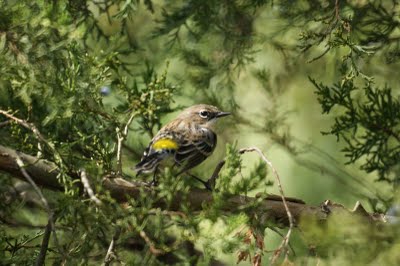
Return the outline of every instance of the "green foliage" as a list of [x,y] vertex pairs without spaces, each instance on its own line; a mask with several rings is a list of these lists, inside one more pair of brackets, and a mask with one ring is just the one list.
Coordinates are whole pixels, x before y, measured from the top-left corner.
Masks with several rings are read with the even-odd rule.
[[24,264],[28,265],[30,264],[34,264],[35,260],[30,251],[26,249],[26,245],[30,244],[42,236],[44,234],[39,232],[34,235],[21,235],[17,237],[12,236],[8,236],[5,230],[3,230],[0,238],[1,242],[0,246],[2,253],[0,256],[2,263],[7,265],[14,264]]
[[378,171],[380,181],[386,181],[395,185],[399,184],[399,175],[397,167],[400,157],[400,131],[396,130],[400,127],[400,101],[395,99],[392,95],[391,88],[386,87],[381,90],[369,84],[362,88],[356,87],[352,81],[347,82],[342,85],[335,85],[331,87],[320,84],[311,79],[312,83],[316,86],[318,98],[324,113],[329,113],[334,109],[341,114],[336,119],[329,134],[334,134],[338,139],[343,139],[347,145],[343,150],[349,159],[348,163],[353,163],[361,158],[365,159],[361,166],[366,172]]
[[[347,145],[343,150],[350,163],[354,163],[363,157],[361,168],[368,172],[378,171],[379,180],[385,180],[392,184],[397,185],[399,153],[399,102],[392,94],[393,89],[388,86],[382,89],[377,88],[373,83],[373,77],[366,74],[361,60],[372,62],[373,57],[384,55],[387,61],[394,65],[398,60],[398,56],[395,55],[399,48],[400,40],[393,36],[398,29],[398,23],[395,18],[399,3],[387,1],[372,1],[363,3],[343,2],[331,2],[324,7],[321,13],[309,5],[297,14],[298,17],[306,13],[318,12],[317,28],[306,32],[301,37],[304,42],[302,47],[305,51],[317,44],[325,43],[326,49],[321,55],[312,60],[317,60],[330,51],[344,48],[348,51],[342,57],[339,70],[342,77],[339,84],[325,86],[310,77],[310,79],[316,88],[316,93],[324,113],[330,113],[334,106],[338,114],[330,133],[345,141]],[[366,86],[360,86],[357,80],[359,76],[366,81]],[[331,10],[334,6],[335,12],[330,15],[325,12]]]
[[[308,243],[310,246],[310,251],[318,258],[324,258],[324,265],[329,265],[338,263],[348,265],[364,265],[368,263],[379,265],[396,265],[400,258],[398,254],[394,255],[393,251],[398,248],[398,233],[399,235],[398,225],[374,225],[365,222],[362,217],[351,215],[346,211],[342,213],[337,213],[331,216],[331,219],[322,225],[316,223],[318,221],[304,220],[303,225],[306,230],[304,237],[307,239],[313,239],[313,241]],[[298,261],[305,263],[305,258]],[[309,262],[314,261],[310,257]]]
[[[353,185],[343,184],[355,193],[367,187],[373,196],[366,196],[373,209],[380,203],[389,208],[396,200],[400,174],[399,89],[395,75],[400,66],[399,1],[266,1],[262,0],[204,1],[107,0],[103,1],[23,1],[0,1],[0,108],[29,123],[30,129],[0,116],[0,144],[56,163],[60,171],[59,178],[66,188],[62,193],[43,190],[54,214],[57,234],[61,248],[51,239],[45,264],[72,264],[102,264],[112,238],[116,238],[116,261],[135,265],[190,264],[209,264],[222,253],[227,264],[235,262],[235,251],[259,252],[255,243],[246,244],[242,231],[250,227],[263,237],[266,226],[276,227],[243,212],[256,213],[258,201],[228,215],[225,211],[232,195],[254,196],[257,192],[270,192],[273,183],[264,161],[248,162],[238,151],[243,143],[255,145],[265,141],[283,149],[286,155],[272,160],[285,165],[288,156],[322,176],[354,180]],[[168,168],[160,174],[158,190],[149,197],[142,193],[138,199],[120,205],[102,188],[102,179],[107,174],[117,172],[129,177],[131,166],[138,161],[149,140],[171,115],[185,106],[201,102],[213,104],[234,114],[219,130],[219,140],[240,140],[225,146],[225,151],[217,150],[209,165],[213,168],[223,157],[226,162],[217,180],[213,204],[207,205],[201,213],[193,213],[185,200],[193,183],[187,176],[177,177]],[[290,252],[290,259],[302,263],[315,262],[305,245],[316,246],[316,256],[326,264],[398,264],[398,224],[384,225],[375,228],[341,216],[322,226],[310,220],[301,233],[304,237],[301,243],[294,242],[297,258]],[[37,197],[22,191],[9,175],[0,174],[0,261],[5,264],[28,265],[34,263],[39,253],[47,215]],[[349,165],[359,166],[373,177],[390,185],[392,189],[376,192],[382,183],[367,183],[367,177],[357,178],[339,167],[333,150],[303,145],[294,131],[298,110],[290,110],[289,102],[295,102],[291,80],[297,83],[298,76],[309,76],[323,113],[334,123],[326,134],[336,135]],[[78,174],[81,169],[86,170],[93,188],[103,204],[99,206],[84,196]],[[151,208],[162,199],[170,205],[177,192],[183,197],[177,213]],[[304,150],[317,156],[318,160],[301,160]],[[204,180],[209,171],[200,166],[198,170]],[[264,99],[258,112],[253,100]],[[267,250],[274,249],[267,234]],[[248,131],[261,137],[246,138]],[[312,121],[320,113],[313,110]],[[317,137],[312,124],[308,129]],[[33,126],[44,138],[35,135]],[[296,90],[308,85],[298,83]],[[285,176],[285,182],[297,184]]]
[[[220,173],[217,180],[213,197],[213,204],[206,209],[206,218],[215,221],[221,217],[221,211],[227,204],[227,200],[233,195],[247,195],[251,193],[253,194],[258,189],[263,188],[264,191],[273,184],[267,177],[267,171],[265,162],[260,162],[247,174],[243,174],[242,169],[242,156],[237,149],[236,144],[227,144],[226,146],[225,165],[223,169]],[[250,202],[249,205],[242,208],[257,208],[257,202],[254,207]],[[229,225],[231,219],[228,217],[226,221]]]
[[216,188],[218,191],[218,195],[225,194],[229,194],[234,195],[243,194],[247,195],[249,192],[253,191],[258,188],[272,186],[273,182],[267,178],[267,167],[264,161],[259,161],[251,171],[245,176],[242,172],[242,156],[239,152],[237,148],[237,144],[226,144],[225,161],[225,167],[221,172],[218,178]]
[[143,130],[153,136],[154,129],[159,130],[161,127],[161,115],[167,113],[174,111],[170,106],[174,101],[176,86],[168,84],[166,81],[167,77],[167,72],[166,70],[159,79],[153,69],[148,65],[146,70],[143,74],[144,87],[140,88],[136,81],[132,88],[127,89],[128,97],[127,97],[132,109],[140,118],[139,122]]

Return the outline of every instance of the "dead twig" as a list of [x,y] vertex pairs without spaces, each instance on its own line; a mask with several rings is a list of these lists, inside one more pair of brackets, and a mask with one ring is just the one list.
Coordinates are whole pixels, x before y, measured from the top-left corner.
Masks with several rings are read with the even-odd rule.
[[146,231],[141,230],[139,233],[140,237],[144,240],[149,247],[151,253],[156,256],[161,255],[165,253],[163,250],[156,248],[153,242],[147,235],[145,232]]
[[132,112],[132,113],[124,127],[123,131],[118,127],[116,128],[117,138],[117,172],[118,174],[122,174],[122,144],[123,142],[126,138],[128,134],[129,127],[137,113],[136,112]]
[[286,211],[289,222],[289,227],[288,231],[286,235],[283,239],[280,246],[278,248],[275,252],[274,256],[271,259],[271,265],[275,264],[276,261],[279,257],[283,250],[286,250],[286,255],[287,257],[289,251],[288,246],[289,241],[292,230],[294,226],[293,218],[286,201],[281,183],[280,178],[278,173],[272,164],[266,157],[260,149],[256,147],[250,147],[248,148],[244,148],[239,150],[239,153],[242,154],[248,152],[257,152],[264,162],[268,163],[267,164],[272,170],[274,174],[277,181],[278,186],[282,200],[284,206]]
[[[46,210],[48,214],[48,220],[51,226],[51,231],[53,232],[53,236],[55,244],[61,254],[64,254],[64,252],[60,245],[56,234],[54,218],[54,213],[50,207],[47,200],[39,188],[31,177],[25,169],[25,166],[22,160],[18,154],[14,155],[16,156],[15,160],[19,167],[22,174],[25,178],[28,183],[30,183],[35,191],[38,195]],[[37,263],[39,263],[42,257],[38,257]],[[48,251],[46,247],[41,246],[45,249],[44,252]],[[42,265],[43,263],[41,264],[36,264],[38,265]],[[46,244],[45,240],[43,243]]]
[[96,197],[92,188],[91,187],[85,170],[81,170],[80,173],[81,181],[83,185],[85,190],[89,196],[92,201],[97,205],[99,206],[102,205],[102,202]]
[[115,249],[115,244],[116,242],[119,238],[121,231],[121,230],[118,226],[113,236],[108,249],[103,263],[102,266],[109,266],[110,264],[116,257],[114,249]]
[[[269,229],[279,235],[279,236],[283,238],[285,237],[282,233],[278,231],[279,230],[273,227],[268,227],[268,229]],[[296,255],[296,253],[290,242],[289,241],[288,245],[292,252],[295,257]]]

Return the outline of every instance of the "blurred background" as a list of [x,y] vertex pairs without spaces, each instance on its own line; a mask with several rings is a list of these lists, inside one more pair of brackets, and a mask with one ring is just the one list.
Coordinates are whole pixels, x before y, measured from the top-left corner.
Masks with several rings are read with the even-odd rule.
[[[99,11],[95,4],[89,4],[90,9],[98,20],[99,30],[107,36],[119,35],[123,30],[124,41],[88,41],[95,51],[110,53],[123,45],[137,50],[129,57],[123,57],[134,73],[142,71],[145,63],[153,66],[159,74],[168,68],[168,82],[177,86],[173,99],[172,107],[185,107],[200,103],[216,104],[222,109],[235,112],[235,116],[228,119],[220,128],[219,146],[213,156],[197,169],[207,176],[211,175],[214,165],[224,157],[225,142],[237,142],[237,148],[256,146],[264,150],[280,174],[287,194],[301,198],[314,205],[330,198],[351,207],[357,200],[365,201],[358,194],[367,193],[361,186],[354,190],[354,180],[362,180],[373,192],[386,194],[385,184],[375,183],[376,173],[367,173],[359,169],[362,162],[346,165],[347,160],[341,150],[345,147],[334,136],[321,134],[330,130],[336,115],[323,114],[315,92],[315,86],[310,82],[309,77],[328,84],[338,83],[344,75],[339,71],[344,57],[349,52],[347,47],[339,47],[314,60],[326,50],[327,45],[322,43],[302,53],[301,35],[317,25],[307,25],[304,17],[284,17],[291,15],[289,8],[305,15],[314,4],[322,7],[320,16],[330,8],[335,9],[333,1],[294,3],[280,2],[248,7],[243,3],[244,12],[237,10],[237,18],[228,13],[235,8],[216,4],[220,13],[213,18],[218,25],[196,25],[197,21],[169,21],[179,10],[196,4],[191,2],[174,2],[152,1],[153,12],[149,12],[147,5],[137,5],[130,14],[127,10],[125,25],[121,24],[122,11],[115,4],[108,8],[109,16]],[[396,67],[388,65],[378,55],[374,58],[358,59],[364,73],[373,73],[377,84],[396,85]],[[151,139],[148,135],[138,142],[136,133],[130,133],[127,143],[140,151]],[[257,162],[257,155],[247,155],[243,157],[246,172]],[[111,94],[107,100],[111,106],[119,93],[110,86]],[[174,118],[179,111],[161,117],[162,125]],[[346,4],[365,7],[369,2],[354,1]],[[353,13],[346,6],[341,9],[345,18]],[[130,153],[125,153],[124,160],[134,162]],[[287,133],[287,143],[279,143]],[[268,190],[277,193],[275,186]],[[295,153],[289,151],[288,147],[296,149]],[[252,11],[251,18],[246,7]],[[167,19],[164,12],[170,15]]]
[[[1,53],[0,108],[11,111],[37,125],[43,134],[51,140],[67,163],[65,168],[74,169],[85,167],[96,179],[95,186],[100,187],[101,175],[116,170],[116,128],[122,129],[132,113],[134,118],[123,141],[122,158],[123,173],[130,179],[136,178],[132,168],[139,160],[148,143],[161,126],[175,117],[183,108],[200,103],[212,104],[234,114],[220,122],[218,129],[218,146],[211,158],[195,169],[195,174],[205,179],[210,176],[218,162],[224,158],[231,144],[237,149],[256,146],[262,150],[279,173],[285,195],[302,199],[309,205],[318,205],[328,199],[352,209],[358,200],[370,212],[386,212],[396,200],[399,169],[399,142],[395,138],[387,140],[392,155],[390,166],[382,159],[376,168],[365,169],[375,148],[356,156],[347,150],[350,140],[354,147],[368,138],[369,129],[360,115],[341,129],[349,135],[334,134],[335,123],[352,110],[339,103],[328,110],[324,104],[331,94],[324,94],[318,84],[345,91],[351,82],[356,88],[349,94],[357,109],[366,101],[366,106],[380,106],[362,93],[364,87],[373,86],[378,91],[388,87],[395,102],[400,98],[398,86],[400,34],[399,1],[256,1],[184,1],[138,0],[134,1],[71,1],[49,2],[5,1],[1,4],[0,43]],[[223,244],[213,243],[213,252],[207,248],[227,231],[222,220],[199,220],[195,248],[228,265],[236,262],[236,254],[225,252]],[[11,129],[1,128],[2,143],[32,154],[39,153],[34,136],[14,125]],[[246,192],[250,197],[262,192],[280,194],[272,172],[269,168],[254,188]],[[242,155],[241,174],[232,177],[234,183],[253,174],[260,161],[257,154]],[[292,242],[300,256],[308,254],[308,246],[301,232],[295,231]],[[266,250],[272,250],[279,245],[282,237],[267,229]],[[382,127],[389,126],[394,130],[393,136],[399,135],[398,111],[394,108],[392,120],[382,120]],[[29,214],[21,210],[23,218],[33,222],[38,218],[35,212]],[[44,150],[43,158],[54,161],[54,156]],[[146,257],[143,261],[136,258],[131,261],[158,263]],[[47,222],[44,213],[41,222]],[[210,263],[206,260],[197,263]]]

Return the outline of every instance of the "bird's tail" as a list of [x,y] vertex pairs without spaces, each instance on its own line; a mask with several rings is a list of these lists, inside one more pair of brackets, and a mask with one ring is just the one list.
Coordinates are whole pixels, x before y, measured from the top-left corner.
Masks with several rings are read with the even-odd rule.
[[157,153],[156,153],[149,155],[142,158],[142,159],[134,168],[137,173],[137,175],[139,175],[143,173],[148,173],[153,172],[159,163],[162,159]]

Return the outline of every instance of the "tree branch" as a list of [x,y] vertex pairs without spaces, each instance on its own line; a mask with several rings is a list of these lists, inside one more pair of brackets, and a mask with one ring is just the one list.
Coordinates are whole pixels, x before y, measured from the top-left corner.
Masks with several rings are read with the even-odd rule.
[[47,141],[45,137],[43,136],[35,125],[24,120],[16,117],[8,112],[0,109],[0,114],[1,114],[8,118],[27,129],[32,131],[32,132],[39,142],[38,145],[40,154],[42,152],[40,143],[43,143],[52,151],[55,158],[58,162],[63,164],[63,160],[61,156],[56,149],[53,143]]
[[51,228],[50,232],[47,225],[46,228],[44,238],[42,244],[41,251],[38,258],[37,257],[36,265],[44,265],[44,259],[46,255],[49,240],[52,230],[55,244],[61,254],[64,254],[63,250],[60,245],[56,234],[54,218],[54,212],[50,207],[47,200],[44,196],[40,189],[32,178],[29,174],[25,169],[25,165],[20,156],[16,154],[15,160],[23,177],[25,178],[28,183],[30,183],[34,190],[38,195],[40,199],[48,214],[48,223]]
[[22,173],[19,168],[16,158],[20,157],[23,162],[25,167],[25,171],[30,175],[37,185],[45,187],[52,190],[63,190],[63,187],[58,180],[57,177],[59,173],[59,170],[55,163],[40,159],[30,155],[23,153],[17,151],[0,145],[0,170],[1,170],[10,174],[13,176],[25,181],[25,179]]
[[123,131],[121,133],[121,129],[118,127],[116,128],[117,138],[117,172],[120,176],[122,173],[122,149],[123,143],[126,138],[128,134],[129,127],[133,120],[136,115],[136,112],[134,112],[133,111],[124,127]]
[[[260,221],[277,224],[281,227],[289,227],[290,225],[286,209],[280,196],[274,195],[258,195],[255,197],[250,197],[239,195],[231,195],[227,199],[222,209],[225,213],[231,213],[248,212],[249,215],[254,215],[256,211]],[[58,170],[54,168],[55,164],[44,160],[38,160],[36,157],[13,150],[0,145],[0,170],[8,173],[17,178],[24,180],[23,176],[19,170],[15,155],[19,155],[26,167],[25,169],[37,184],[53,190],[59,190],[63,189],[57,179]],[[351,211],[339,204],[333,203],[329,200],[318,206],[311,206],[304,203],[301,200],[285,197],[286,202],[293,219],[294,226],[298,226],[302,218],[310,219],[314,219],[322,221],[327,219],[333,213],[337,213],[340,215],[343,211],[354,215],[363,217],[368,222],[372,223],[381,222],[385,222],[385,218],[383,214],[372,214],[365,211],[361,204],[357,203],[355,208]],[[124,202],[131,198],[138,199],[142,197],[144,193],[151,195],[157,188],[145,186],[142,182],[131,182],[119,177],[107,176],[103,180],[103,188],[108,191],[113,198],[119,202]],[[213,200],[213,194],[209,191],[197,188],[191,188],[187,196],[177,192],[171,202],[161,199],[153,203],[153,207],[171,211],[181,211],[181,202],[184,200],[188,204],[190,211],[201,211],[206,206],[212,204]],[[256,201],[258,202],[257,209],[246,209],[245,207]]]
[[95,195],[93,190],[90,185],[90,183],[89,181],[85,170],[82,170],[80,171],[81,181],[85,190],[86,191],[90,198],[96,205],[100,206],[102,203]]
[[103,263],[102,266],[108,266],[116,257],[115,250],[115,243],[119,238],[121,231],[119,227],[117,227],[115,232],[113,236],[108,249]]
[[46,226],[41,246],[40,252],[37,258],[35,265],[38,266],[45,265],[45,259],[47,252],[50,238],[52,229],[52,222],[49,218],[48,223]]
[[286,249],[286,258],[287,256],[289,251],[288,246],[290,237],[294,224],[292,215],[287,204],[281,183],[279,175],[275,168],[274,168],[272,164],[266,157],[261,150],[256,147],[251,147],[249,148],[245,148],[240,150],[239,153],[253,152],[253,151],[257,152],[262,159],[272,170],[276,178],[278,185],[279,190],[284,207],[288,218],[289,224],[289,229],[286,235],[283,239],[280,246],[279,247],[276,251],[274,255],[271,259],[271,265],[275,264],[276,261],[284,249],[285,251]]

